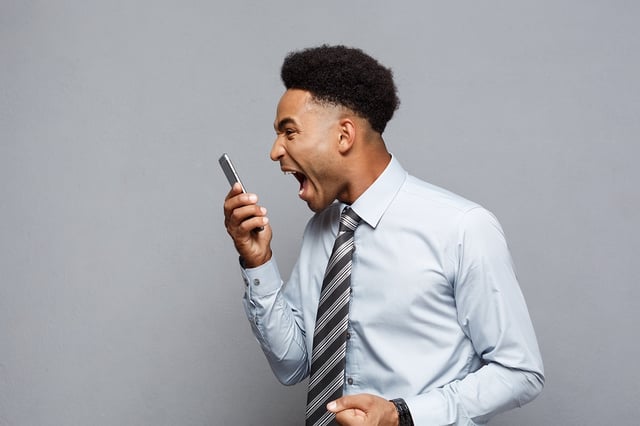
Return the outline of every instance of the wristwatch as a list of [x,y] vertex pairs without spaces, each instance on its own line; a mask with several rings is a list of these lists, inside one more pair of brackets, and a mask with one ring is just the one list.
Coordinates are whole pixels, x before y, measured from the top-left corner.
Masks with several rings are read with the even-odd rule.
[[395,406],[398,414],[399,422],[399,426],[414,426],[414,423],[411,414],[407,405],[403,398],[399,398],[394,399],[390,400]]

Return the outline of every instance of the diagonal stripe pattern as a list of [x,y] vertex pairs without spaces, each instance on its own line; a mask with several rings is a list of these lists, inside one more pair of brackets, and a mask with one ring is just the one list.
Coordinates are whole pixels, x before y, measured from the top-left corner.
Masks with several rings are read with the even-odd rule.
[[354,247],[354,231],[362,219],[348,207],[342,211],[339,229],[324,277],[318,307],[314,336],[306,415],[306,426],[322,426],[330,424],[336,416],[326,410],[326,403],[341,396],[344,383],[344,374],[350,291],[350,281],[352,258]]

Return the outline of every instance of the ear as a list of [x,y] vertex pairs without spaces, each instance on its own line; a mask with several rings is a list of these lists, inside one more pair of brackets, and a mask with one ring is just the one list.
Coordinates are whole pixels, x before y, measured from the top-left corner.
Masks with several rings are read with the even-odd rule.
[[339,120],[339,138],[338,149],[341,154],[346,154],[351,150],[356,139],[356,132],[357,128],[354,122],[351,118],[346,117]]

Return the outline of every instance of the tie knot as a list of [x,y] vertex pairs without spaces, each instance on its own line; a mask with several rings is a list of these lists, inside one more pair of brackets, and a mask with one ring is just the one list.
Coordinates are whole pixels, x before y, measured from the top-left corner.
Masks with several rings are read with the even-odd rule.
[[339,233],[346,232],[351,231],[349,232],[354,232],[356,228],[362,219],[349,207],[345,207],[342,212],[340,220]]

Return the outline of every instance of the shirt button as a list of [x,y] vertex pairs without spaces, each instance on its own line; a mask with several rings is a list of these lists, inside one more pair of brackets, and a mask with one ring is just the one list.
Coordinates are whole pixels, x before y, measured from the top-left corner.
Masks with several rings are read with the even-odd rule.
[[351,377],[347,379],[348,386],[349,385],[353,385],[354,381]]
[[250,285],[249,284],[249,280],[246,278],[244,278],[245,287],[246,286]]
[[259,286],[260,284],[260,280],[257,278],[256,277],[253,281],[254,285]]
[[351,334],[348,332],[347,331],[346,338],[348,341],[351,337]]

